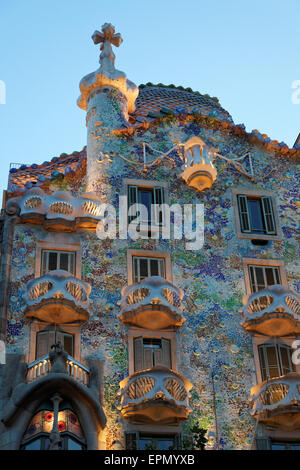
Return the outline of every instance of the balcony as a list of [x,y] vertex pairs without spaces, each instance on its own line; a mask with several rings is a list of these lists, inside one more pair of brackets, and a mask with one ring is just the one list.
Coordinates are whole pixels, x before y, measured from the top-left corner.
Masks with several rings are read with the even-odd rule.
[[189,392],[192,386],[186,379],[179,374],[163,366],[157,366],[149,369],[137,372],[120,382],[121,408],[121,413],[124,418],[132,419],[137,422],[163,424],[176,423],[187,419],[191,411],[189,407]]
[[298,295],[286,287],[278,284],[270,286],[265,289],[246,297],[244,301],[243,316],[242,326],[249,332],[258,333],[269,336],[282,336],[300,334],[300,299]]
[[264,423],[274,428],[279,427],[288,431],[293,431],[300,430],[300,374],[292,372],[284,376],[266,381],[252,388],[251,393],[251,399],[253,407],[251,413],[260,423]]
[[[26,379],[27,383],[31,383],[41,378],[46,376],[50,373],[51,369],[51,364],[49,354],[44,356],[31,363],[27,367],[27,372]],[[68,355],[65,368],[65,373],[69,376],[73,378],[79,383],[83,385],[88,386],[89,382],[89,376],[90,372],[88,368],[76,360],[72,357]]]
[[55,270],[48,273],[41,277],[30,280],[27,284],[27,291],[24,296],[26,304],[25,315],[30,318],[32,317],[50,323],[69,323],[81,321],[87,321],[89,317],[89,295],[92,288],[89,284],[74,277],[69,272],[61,270]]
[[173,326],[180,327],[185,320],[182,315],[182,305],[183,291],[179,289],[165,279],[158,276],[152,276],[145,279],[140,283],[125,287],[122,291],[121,310],[121,314],[120,318],[123,323],[129,324],[143,328],[154,330],[167,328]]
[[194,188],[201,192],[210,188],[216,179],[217,171],[213,164],[213,162],[217,149],[208,146],[198,137],[191,137],[184,145],[184,157],[185,162],[183,166],[183,172],[181,176],[189,186]]
[[101,218],[101,205],[97,196],[93,193],[88,193],[80,195],[80,197],[74,197],[69,192],[61,191],[49,195],[39,188],[34,188],[27,191],[21,196],[9,199],[6,205],[6,212],[9,214],[14,214],[18,212],[23,223],[42,225],[49,231],[65,231],[70,232],[78,229],[95,230],[98,222]]

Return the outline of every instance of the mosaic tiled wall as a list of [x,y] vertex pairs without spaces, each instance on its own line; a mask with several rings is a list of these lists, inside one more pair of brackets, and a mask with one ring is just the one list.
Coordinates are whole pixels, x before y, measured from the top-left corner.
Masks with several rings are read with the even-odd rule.
[[[104,407],[107,418],[106,439],[108,449],[114,440],[123,440],[123,426],[120,421],[119,400],[116,394],[121,379],[128,376],[127,330],[118,319],[121,290],[127,283],[126,251],[131,248],[153,249],[171,252],[173,283],[185,291],[185,323],[177,334],[178,369],[193,385],[191,402],[192,412],[183,429],[188,433],[189,426],[195,422],[207,429],[208,448],[214,445],[216,416],[219,431],[221,448],[245,449],[250,447],[255,424],[249,412],[249,393],[256,380],[250,335],[243,330],[239,311],[245,291],[242,257],[284,260],[289,286],[296,291],[299,286],[299,266],[297,262],[296,223],[296,203],[297,197],[296,164],[287,158],[275,156],[259,146],[255,146],[242,136],[232,135],[221,130],[199,127],[196,122],[177,118],[158,121],[147,130],[136,131],[133,135],[116,137],[113,141],[111,162],[102,163],[103,173],[97,184],[99,188],[99,198],[117,205],[123,177],[167,181],[169,185],[170,203],[205,203],[205,246],[199,251],[186,251],[183,241],[163,241],[143,240],[135,241],[114,240],[100,241],[94,233],[80,233],[82,249],[82,278],[91,283],[92,316],[82,327],[81,356],[92,355],[105,359],[105,400]],[[255,175],[254,183],[220,159],[215,163],[219,175],[211,189],[201,194],[190,188],[179,178],[182,162],[176,150],[171,155],[172,159],[144,172],[141,165],[132,165],[118,157],[118,152],[130,160],[142,161],[142,142],[146,142],[158,150],[165,151],[194,135],[199,135],[206,143],[217,147],[223,156],[240,155],[251,150]],[[30,321],[24,319],[22,297],[27,281],[34,277],[36,241],[45,237],[44,229],[18,225],[14,235],[7,332],[8,350],[28,353]],[[231,189],[239,186],[271,190],[275,193],[284,237],[282,241],[270,242],[265,246],[254,246],[250,241],[236,238]],[[79,183],[69,181],[67,186],[74,193],[85,190],[85,178]],[[54,179],[49,186],[48,191],[60,189],[62,182]],[[109,201],[106,190],[110,186]]]

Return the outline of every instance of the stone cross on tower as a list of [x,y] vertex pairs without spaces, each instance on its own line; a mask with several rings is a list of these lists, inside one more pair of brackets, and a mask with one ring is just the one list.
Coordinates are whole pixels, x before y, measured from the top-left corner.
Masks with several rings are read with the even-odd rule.
[[[139,90],[137,86],[127,78],[125,73],[116,69],[114,63],[116,59],[111,46],[119,47],[122,42],[122,38],[120,34],[115,32],[115,28],[109,23],[105,23],[102,27],[101,32],[96,30],[92,36],[92,39],[95,44],[100,44],[100,67],[95,71],[85,76],[80,82],[80,88],[81,94],[78,100],[78,106],[86,111],[87,139],[87,191],[95,191],[101,195],[103,191],[108,192],[104,185],[103,176],[108,170],[107,167],[104,171],[102,156],[111,154],[112,144],[116,146],[116,138],[112,136],[115,130],[126,129],[129,125],[129,115],[135,112],[135,101],[138,95]],[[101,159],[101,165],[98,164]],[[108,158],[106,163],[109,164]],[[117,172],[116,168],[113,171]]]
[[102,72],[108,72],[112,73],[115,69],[114,64],[115,60],[115,56],[112,49],[112,45],[119,47],[123,40],[120,33],[115,34],[115,28],[109,23],[105,23],[102,27],[102,33],[97,30],[93,33],[92,37],[94,44],[101,44],[100,49],[102,51],[100,55],[100,63]]

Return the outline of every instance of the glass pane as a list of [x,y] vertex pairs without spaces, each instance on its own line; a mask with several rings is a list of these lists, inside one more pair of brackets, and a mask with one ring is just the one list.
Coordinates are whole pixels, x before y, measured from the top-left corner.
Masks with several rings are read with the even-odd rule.
[[139,190],[139,202],[145,206],[146,206],[148,213],[148,220],[151,220],[151,206],[153,203],[153,192],[148,190]]
[[67,271],[68,271],[69,266],[68,265],[69,254],[67,253],[60,253],[60,258],[59,269],[61,269]]
[[291,352],[289,348],[282,346],[279,348],[280,352],[282,368],[282,375],[284,375],[287,373],[292,371],[291,368],[292,364],[291,359]]
[[150,274],[148,272],[148,259],[141,258],[139,259],[140,265],[140,279],[138,280],[141,280],[149,276]]
[[139,441],[139,449],[142,450],[150,450],[154,449],[152,439],[144,438],[140,438]]
[[82,450],[82,445],[74,440],[69,438],[68,437],[67,444],[67,449],[70,450]]
[[73,345],[73,335],[69,334],[63,334],[64,345],[64,349],[68,352],[69,355],[74,356]]
[[49,257],[48,270],[50,271],[58,269],[57,266],[57,253],[55,252],[49,252]]
[[267,282],[267,285],[270,286],[276,284],[275,275],[275,273],[274,268],[270,268],[266,267],[265,270]]
[[25,445],[25,450],[41,450],[42,439],[37,439]]
[[169,449],[174,447],[174,443],[173,439],[163,440],[159,439],[157,442],[157,449],[160,450],[169,450]]
[[263,267],[255,267],[255,271],[257,287],[257,291],[264,289],[266,287],[264,277]]
[[251,225],[251,230],[256,232],[263,233],[265,232],[265,230],[262,213],[261,205],[261,201],[256,199],[248,199],[248,204],[250,217]]
[[150,260],[150,275],[153,276],[158,276],[159,274],[158,261],[157,259],[154,259]]
[[272,446],[272,450],[286,450],[286,448],[284,444],[277,444],[273,443]]

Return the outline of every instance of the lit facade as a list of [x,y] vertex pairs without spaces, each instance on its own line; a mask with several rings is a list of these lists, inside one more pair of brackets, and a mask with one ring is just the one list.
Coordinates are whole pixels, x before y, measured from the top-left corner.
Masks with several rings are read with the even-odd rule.
[[[100,69],[81,79],[78,105],[86,112],[87,146],[80,152],[53,158],[48,162],[11,168],[2,210],[1,281],[1,338],[6,344],[6,364],[0,365],[0,449],[140,449],[191,448],[194,425],[206,430],[206,449],[300,448],[300,366],[292,361],[293,341],[300,339],[299,266],[296,235],[299,206],[299,145],[291,148],[255,131],[247,133],[243,125],[235,125],[229,113],[221,107],[217,99],[180,87],[148,84],[137,87],[121,72],[115,69],[112,46],[119,46],[123,39],[107,24],[92,36],[95,44],[101,44]],[[125,224],[134,223],[134,218],[119,203],[126,196],[129,207],[135,204],[204,205],[204,246],[196,249],[187,249],[187,240],[163,237],[168,230],[166,209],[152,213],[139,225],[142,237],[135,240],[123,233]],[[111,204],[117,211],[116,238],[101,238],[102,204]],[[147,223],[151,221],[154,230],[149,239]],[[172,231],[181,222],[171,217]]]

